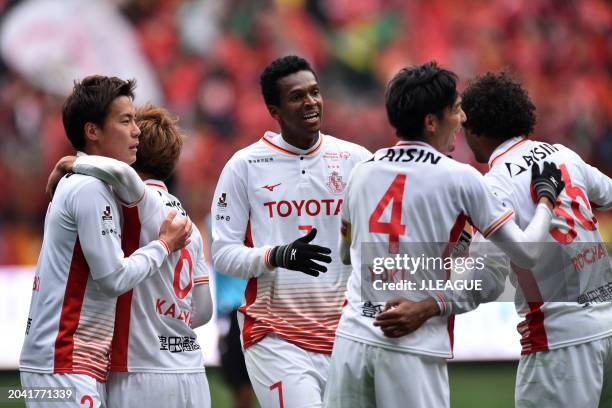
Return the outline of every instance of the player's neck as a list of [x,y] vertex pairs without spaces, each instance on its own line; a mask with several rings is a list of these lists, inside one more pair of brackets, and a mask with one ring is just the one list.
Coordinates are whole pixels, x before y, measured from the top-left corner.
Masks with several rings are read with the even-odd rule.
[[316,133],[294,134],[286,132],[282,132],[281,135],[284,141],[289,144],[299,149],[306,150],[310,148],[315,145],[319,137],[319,133],[317,131]]
[[[150,174],[145,172],[139,171],[136,172],[143,181],[153,179],[157,179],[157,178]],[[162,179],[161,181],[163,181]]]
[[484,138],[481,144],[481,150],[483,158],[487,158],[482,162],[487,163],[491,158],[496,149],[509,139],[488,138]]

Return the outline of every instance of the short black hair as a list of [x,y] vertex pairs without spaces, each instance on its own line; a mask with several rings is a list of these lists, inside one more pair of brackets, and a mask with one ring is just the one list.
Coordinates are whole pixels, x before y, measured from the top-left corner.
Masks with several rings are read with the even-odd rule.
[[134,98],[135,80],[125,80],[115,77],[110,77],[98,75],[93,75],[85,78],[80,82],[75,81],[73,91],[67,98],[63,105],[62,118],[65,131],[68,138],[75,149],[82,150],[85,146],[85,142],[84,127],[86,123],[90,122],[102,127],[107,116],[108,116],[112,102],[117,98],[121,96],[126,96],[133,100]]
[[280,99],[279,90],[277,84],[278,80],[297,72],[306,70],[312,72],[316,79],[318,79],[316,74],[308,62],[303,58],[293,55],[289,55],[277,59],[273,61],[265,68],[260,77],[260,81],[261,91],[266,105],[280,106]]
[[505,140],[521,135],[526,136],[532,133],[536,124],[535,107],[526,91],[519,82],[513,80],[507,72],[489,73],[477,77],[469,83],[462,95],[462,108],[466,114],[467,120],[463,126],[478,135]]
[[439,67],[434,60],[419,66],[413,66],[401,69],[391,80],[388,85],[385,97],[385,102],[388,120],[395,129],[398,136],[402,139],[418,139],[423,135],[425,115],[434,114],[441,118],[444,109],[454,104],[458,95],[456,87],[457,77],[453,72]]

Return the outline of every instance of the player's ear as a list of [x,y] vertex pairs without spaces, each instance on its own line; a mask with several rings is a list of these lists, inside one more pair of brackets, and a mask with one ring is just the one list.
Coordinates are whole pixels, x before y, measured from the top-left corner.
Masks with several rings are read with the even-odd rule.
[[436,115],[431,113],[425,116],[424,121],[424,129],[426,133],[435,133],[437,129],[438,119]]
[[271,105],[267,105],[268,110],[273,119],[274,119],[277,121],[281,120],[280,119],[280,114],[279,109],[277,106]]
[[97,125],[91,122],[87,122],[84,126],[84,132],[86,140],[93,141],[97,141],[99,137],[98,134],[99,129]]

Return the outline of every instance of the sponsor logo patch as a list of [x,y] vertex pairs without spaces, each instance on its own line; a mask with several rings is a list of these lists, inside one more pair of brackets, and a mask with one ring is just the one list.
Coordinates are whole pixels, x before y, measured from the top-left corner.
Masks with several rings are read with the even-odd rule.
[[227,208],[226,193],[222,193],[220,197],[218,198],[217,207],[219,212],[221,213],[225,212]]

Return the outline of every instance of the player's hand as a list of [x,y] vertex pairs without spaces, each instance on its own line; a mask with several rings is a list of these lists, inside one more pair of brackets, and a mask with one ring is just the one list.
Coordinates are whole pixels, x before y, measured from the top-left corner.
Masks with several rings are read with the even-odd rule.
[[412,301],[405,299],[400,298],[389,300],[385,305],[385,310],[376,316],[374,326],[380,327],[386,337],[397,338],[413,332],[417,329],[430,318],[440,313],[437,303],[433,298],[417,302]]
[[46,192],[48,196],[52,199],[56,188],[59,182],[63,176],[71,171],[74,163],[77,158],[76,156],[65,156],[58,161],[52,171],[48,179],[46,187]]
[[320,272],[327,272],[326,266],[313,261],[318,261],[326,263],[330,263],[332,258],[328,255],[332,252],[329,248],[310,244],[317,234],[316,228],[313,228],[308,234],[300,238],[289,244],[275,247],[270,251],[269,262],[273,267],[280,267],[305,273],[312,276],[318,276]]
[[165,242],[168,247],[170,252],[173,252],[182,248],[189,244],[193,225],[189,217],[183,217],[176,221],[174,221],[177,214],[177,210],[173,209],[167,215],[160,228],[159,239]]
[[532,164],[532,185],[539,201],[540,199],[545,198],[549,200],[553,209],[555,206],[556,200],[559,194],[563,191],[565,184],[562,179],[561,172],[554,163],[548,162],[544,162],[542,171],[540,173],[540,169],[537,163]]

